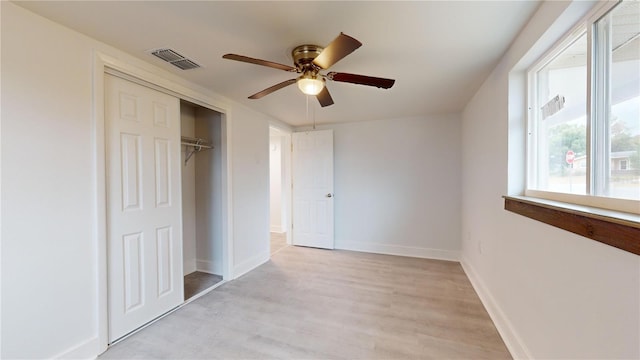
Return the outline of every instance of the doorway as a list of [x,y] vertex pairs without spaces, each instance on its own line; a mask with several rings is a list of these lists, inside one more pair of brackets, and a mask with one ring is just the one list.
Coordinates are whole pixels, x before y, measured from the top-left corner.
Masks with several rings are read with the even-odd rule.
[[291,219],[291,183],[290,178],[291,174],[290,169],[291,163],[290,158],[291,138],[291,134],[274,127],[270,127],[270,218],[270,255],[274,255],[291,244],[291,233],[290,229]]
[[214,287],[222,281],[223,275],[222,198],[223,161],[221,149],[222,141],[222,113],[182,100],[180,104],[181,144],[182,214],[184,294],[185,301]]

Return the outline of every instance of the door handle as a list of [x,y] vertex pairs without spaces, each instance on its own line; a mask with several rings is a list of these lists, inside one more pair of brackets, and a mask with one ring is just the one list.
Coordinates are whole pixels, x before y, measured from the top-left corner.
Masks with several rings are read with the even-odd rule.
[[330,193],[329,193],[325,195],[327,198],[331,198],[333,195]]

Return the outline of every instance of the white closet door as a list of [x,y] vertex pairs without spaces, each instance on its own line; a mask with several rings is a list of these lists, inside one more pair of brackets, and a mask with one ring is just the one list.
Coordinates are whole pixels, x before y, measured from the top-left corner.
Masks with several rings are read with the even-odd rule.
[[293,244],[296,245],[330,249],[334,249],[334,215],[333,192],[333,130],[323,130],[321,131],[314,131],[293,133],[293,153],[292,157],[293,163]]
[[107,174],[108,232],[109,338],[112,342],[179,305],[183,300],[180,152],[180,126],[179,99],[131,82],[109,75],[105,75],[105,112],[107,132]]

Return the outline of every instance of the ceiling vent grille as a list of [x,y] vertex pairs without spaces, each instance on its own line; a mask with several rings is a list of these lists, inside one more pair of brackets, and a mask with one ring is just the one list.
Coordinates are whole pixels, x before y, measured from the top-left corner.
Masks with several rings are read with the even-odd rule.
[[189,59],[183,56],[177,52],[171,49],[158,49],[151,51],[151,54],[179,68],[183,70],[195,69],[201,67],[200,65]]
[[201,67],[196,63],[188,59],[183,59],[177,61],[171,62],[171,64],[183,70],[187,70]]

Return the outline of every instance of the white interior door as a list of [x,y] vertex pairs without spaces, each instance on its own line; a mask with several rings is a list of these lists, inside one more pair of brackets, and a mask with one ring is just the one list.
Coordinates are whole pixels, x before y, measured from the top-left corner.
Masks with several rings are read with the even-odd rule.
[[105,113],[107,140],[107,178],[109,330],[109,340],[112,342],[177,306],[183,302],[180,154],[180,120],[179,99],[111,75],[105,75]]
[[328,130],[293,133],[293,163],[292,167],[293,181],[293,244],[296,245],[332,249],[334,248],[333,159],[333,130]]

